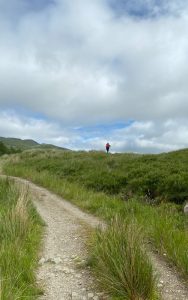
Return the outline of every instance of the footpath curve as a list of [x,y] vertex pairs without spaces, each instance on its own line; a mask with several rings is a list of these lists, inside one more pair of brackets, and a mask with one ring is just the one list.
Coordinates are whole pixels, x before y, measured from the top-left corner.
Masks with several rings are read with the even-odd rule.
[[[27,180],[15,177],[7,176],[21,186],[27,188],[40,215],[47,225],[44,237],[42,254],[39,262],[40,266],[38,272],[38,282],[44,286],[45,294],[39,298],[42,300],[66,300],[73,299],[77,300],[98,299],[110,299],[102,292],[98,292],[96,288],[95,281],[87,268],[78,268],[78,263],[84,263],[87,257],[87,253],[85,245],[86,237],[89,228],[106,227],[105,223],[98,218],[82,211],[74,205],[44,188],[38,186]],[[167,263],[156,254],[150,252],[151,260],[158,278],[158,287],[161,293],[163,300],[188,300],[188,290],[186,286],[178,276],[173,268],[169,267]],[[0,177],[7,177],[4,174]]]

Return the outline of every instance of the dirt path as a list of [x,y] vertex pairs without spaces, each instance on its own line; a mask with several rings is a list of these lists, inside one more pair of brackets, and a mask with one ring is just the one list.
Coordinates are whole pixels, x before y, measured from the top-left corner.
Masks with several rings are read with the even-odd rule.
[[[43,300],[64,300],[73,299],[77,300],[98,299],[106,299],[107,297],[102,293],[96,292],[96,287],[88,268],[78,268],[78,263],[84,263],[87,257],[85,242],[88,227],[105,226],[99,219],[91,215],[84,213],[79,209],[70,203],[45,189],[37,186],[26,180],[14,178],[15,181],[24,185],[27,185],[32,195],[34,203],[41,216],[47,225],[44,241],[44,249],[41,257],[38,278],[39,283],[44,285],[45,293],[40,299]],[[188,290],[179,278],[172,268],[171,268],[155,254],[151,254],[151,259],[153,263],[155,270],[159,277],[158,286],[164,300],[188,300]]]

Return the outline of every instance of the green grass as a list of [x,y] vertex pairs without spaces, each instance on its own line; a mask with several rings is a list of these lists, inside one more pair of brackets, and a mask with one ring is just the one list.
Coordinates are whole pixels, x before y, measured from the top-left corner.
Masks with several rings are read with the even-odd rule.
[[137,300],[145,299],[149,300],[153,299],[157,299],[156,290],[156,281],[153,272],[152,266],[144,246],[142,232],[138,230],[139,226],[134,221],[128,222],[123,221],[121,218],[115,218],[110,224],[105,232],[101,231],[98,231],[95,237],[92,247],[93,254],[91,262],[97,277],[100,280],[101,286],[104,286],[111,296],[118,299]]
[[122,199],[126,199],[133,195],[146,197],[155,202],[168,201],[183,204],[188,197],[188,150],[182,150],[177,152],[173,152],[165,154],[155,155],[121,154],[106,155],[104,152],[93,152],[53,151],[33,151],[25,151],[20,156],[21,159],[19,165],[31,168],[36,171],[41,172],[46,170],[49,174],[56,175],[62,179],[66,179],[70,182],[76,182],[91,190],[99,192],[104,192],[110,195],[120,195]]
[[0,247],[0,299],[14,300],[19,299],[36,299],[40,291],[36,286],[35,271],[37,267],[38,255],[42,229],[42,224],[26,193],[27,192],[19,192],[13,184],[6,180],[0,180],[0,238],[1,242]]
[[[139,233],[142,228],[142,234],[150,245],[155,248],[171,262],[175,265],[182,274],[188,279],[188,221],[182,210],[182,204],[187,194],[188,185],[186,179],[186,172],[188,164],[188,155],[187,150],[167,154],[155,155],[143,155],[125,154],[107,155],[104,153],[90,152],[92,153],[78,152],[38,151],[32,151],[13,156],[4,167],[4,171],[8,174],[26,178],[45,187],[66,198],[83,209],[92,213],[108,221],[112,220],[117,213],[121,218],[122,226],[125,225],[123,220],[131,223],[134,219]],[[102,236],[101,241],[106,239],[104,234]]]

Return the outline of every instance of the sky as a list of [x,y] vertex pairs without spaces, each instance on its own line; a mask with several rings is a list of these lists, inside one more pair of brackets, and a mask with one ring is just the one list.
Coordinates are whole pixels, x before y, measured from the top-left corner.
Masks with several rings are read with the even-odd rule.
[[104,150],[106,142],[111,143],[111,152],[161,153],[188,147],[188,0],[5,0],[0,0],[0,136],[27,139],[33,139],[40,143],[50,143],[75,150]]

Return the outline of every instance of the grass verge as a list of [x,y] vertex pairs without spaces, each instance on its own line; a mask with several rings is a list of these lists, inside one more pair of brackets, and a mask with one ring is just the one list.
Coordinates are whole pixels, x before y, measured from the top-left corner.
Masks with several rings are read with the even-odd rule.
[[0,179],[0,238],[1,242],[0,247],[0,299],[36,299],[40,291],[39,290],[36,285],[35,271],[37,267],[38,253],[42,230],[42,223],[25,191],[20,192],[13,183],[11,183],[7,180]]

